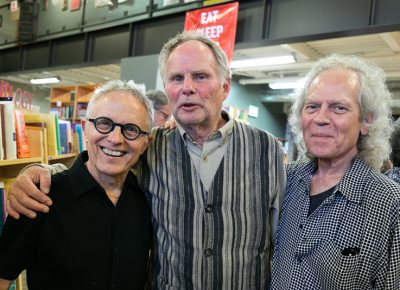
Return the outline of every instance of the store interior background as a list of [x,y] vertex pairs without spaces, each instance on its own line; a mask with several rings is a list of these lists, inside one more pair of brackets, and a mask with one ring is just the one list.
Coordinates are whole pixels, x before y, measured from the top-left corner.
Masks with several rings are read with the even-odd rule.
[[[29,79],[49,75],[60,77],[61,81],[54,86],[103,83],[111,79],[132,79],[139,83],[144,83],[147,89],[163,89],[158,72],[157,54],[165,41],[183,29],[185,11],[204,7],[204,1],[195,1],[187,3],[183,0],[169,1],[154,1],[128,0],[124,2],[111,1],[115,5],[95,8],[94,1],[83,1],[78,11],[62,10],[62,1],[52,0],[31,2],[19,0],[20,8],[35,7],[37,14],[28,35],[21,39],[21,23],[12,19],[9,0],[0,0],[0,79],[33,94],[33,104],[40,107],[40,112],[48,112],[50,85],[30,85]],[[286,54],[293,54],[297,61],[292,64],[239,69],[234,69],[232,89],[225,104],[246,111],[250,105],[258,108],[258,118],[247,117],[250,124],[267,131],[283,139],[287,138],[287,115],[292,90],[271,90],[267,84],[277,80],[290,80],[302,78],[317,59],[332,53],[357,54],[372,60],[384,69],[387,75],[388,85],[394,96],[392,107],[394,115],[400,115],[400,12],[400,1],[396,0],[295,0],[268,0],[264,1],[239,1],[239,11],[234,60]]]

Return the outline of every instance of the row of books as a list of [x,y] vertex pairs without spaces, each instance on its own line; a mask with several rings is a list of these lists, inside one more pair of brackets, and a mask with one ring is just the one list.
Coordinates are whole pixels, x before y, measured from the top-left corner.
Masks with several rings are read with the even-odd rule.
[[18,109],[14,107],[14,103],[11,98],[0,98],[0,160],[11,160],[19,158],[39,157],[45,154],[48,156],[54,156],[71,153],[77,153],[85,149],[85,143],[83,139],[83,132],[80,124],[74,124],[67,120],[59,119],[57,114],[47,114]]
[[68,106],[54,107],[50,109],[50,112],[55,114],[58,115],[59,118],[64,119],[71,119],[75,117],[73,115],[74,111],[74,107],[75,106],[72,105]]

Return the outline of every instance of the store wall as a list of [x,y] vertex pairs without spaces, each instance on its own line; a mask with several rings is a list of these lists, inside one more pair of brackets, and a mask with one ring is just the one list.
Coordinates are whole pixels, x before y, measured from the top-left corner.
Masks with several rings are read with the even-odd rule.
[[230,93],[224,104],[224,107],[234,106],[241,110],[248,110],[250,105],[258,107],[258,118],[248,117],[249,124],[263,130],[265,130],[277,137],[284,138],[285,136],[286,121],[287,117],[283,110],[284,103],[263,103],[260,101],[262,96],[260,90],[251,86],[241,86],[233,80]]
[[152,90],[154,89],[163,90],[162,85],[161,79],[159,75],[158,68],[158,55],[149,55],[147,56],[141,56],[128,58],[124,58],[121,60],[121,64],[120,79],[125,80],[133,80],[137,83],[141,83],[146,85],[146,90]]

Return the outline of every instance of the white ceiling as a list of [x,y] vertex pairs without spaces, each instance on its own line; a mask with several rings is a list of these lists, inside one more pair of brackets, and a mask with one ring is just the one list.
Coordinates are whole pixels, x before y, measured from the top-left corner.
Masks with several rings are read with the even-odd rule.
[[[384,69],[386,73],[389,86],[399,100],[399,108],[400,106],[400,31],[382,33],[365,35],[304,42],[236,50],[234,53],[234,59],[240,59],[273,56],[292,53],[297,60],[296,63],[284,65],[269,66],[247,69],[234,69],[233,74],[239,83],[248,85],[268,83],[274,81],[284,78],[298,78],[304,76],[315,61],[322,57],[333,53],[348,54],[356,54],[371,60]],[[55,84],[58,86],[67,85],[103,83],[111,79],[118,79],[120,75],[120,64],[109,64],[97,66],[66,69],[62,70],[44,71],[11,75],[0,75],[0,79],[6,80],[19,83],[29,84],[30,79],[36,77],[42,77],[46,75],[58,75],[61,79],[61,83]]]

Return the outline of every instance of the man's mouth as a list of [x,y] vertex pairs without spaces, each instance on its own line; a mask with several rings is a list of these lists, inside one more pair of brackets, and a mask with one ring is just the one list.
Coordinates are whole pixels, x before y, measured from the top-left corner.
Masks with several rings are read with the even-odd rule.
[[108,148],[104,147],[101,147],[101,149],[106,155],[114,157],[120,157],[126,154],[127,153],[122,151],[116,150],[112,150]]

